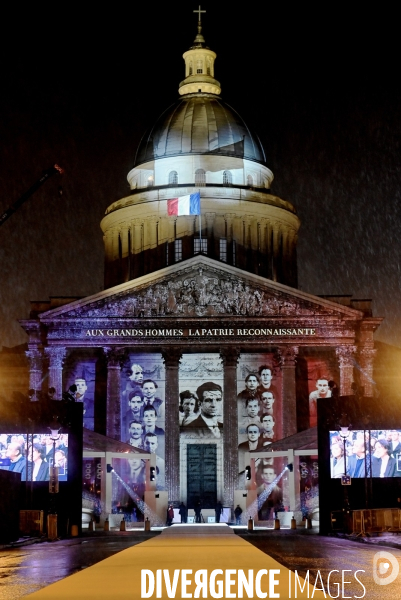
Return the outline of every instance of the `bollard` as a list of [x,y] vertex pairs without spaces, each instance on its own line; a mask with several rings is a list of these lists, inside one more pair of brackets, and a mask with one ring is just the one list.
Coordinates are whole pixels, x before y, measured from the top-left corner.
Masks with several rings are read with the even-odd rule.
[[296,529],[296,520],[294,516],[292,516],[291,521],[291,529]]
[[274,530],[280,530],[280,520],[277,518],[275,518],[274,523]]
[[88,525],[88,530],[91,531],[95,531],[95,522],[92,518]]
[[254,529],[254,521],[252,517],[249,517],[248,522],[248,531],[253,531]]
[[126,531],[126,522],[124,516],[120,523],[120,531]]
[[150,531],[151,527],[151,524],[148,517],[146,517],[146,519],[144,523],[144,530],[146,531]]
[[109,519],[107,518],[106,517],[104,524],[104,531],[107,531],[107,533],[110,529]]
[[71,536],[73,537],[77,537],[78,535],[78,526],[76,525],[72,525],[71,528]]
[[312,527],[312,521],[311,519],[307,517],[305,520],[305,529],[311,529]]

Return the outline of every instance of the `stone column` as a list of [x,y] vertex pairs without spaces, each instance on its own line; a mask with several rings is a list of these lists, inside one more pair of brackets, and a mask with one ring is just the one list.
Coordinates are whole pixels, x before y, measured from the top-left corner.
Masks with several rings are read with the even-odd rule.
[[147,218],[145,222],[146,225],[145,230],[145,238],[144,247],[147,249],[151,249],[157,247],[158,239],[157,230],[158,218],[154,216],[150,216],[152,217]]
[[[25,352],[29,362],[29,388],[39,392],[42,391],[42,377],[43,357],[37,346],[32,345],[28,345],[29,350]],[[33,399],[38,399],[34,395]]]
[[233,264],[233,220],[235,217],[235,213],[225,213],[224,217],[226,224],[227,251],[227,260],[228,264]]
[[272,277],[273,281],[278,281],[279,263],[279,246],[281,231],[279,223],[273,223],[273,245],[272,252],[273,250],[272,273]]
[[352,395],[352,390],[351,386],[353,382],[354,356],[353,356],[356,350],[356,346],[341,346],[336,348],[336,354],[339,362],[340,376],[340,395]]
[[364,389],[364,396],[373,396],[373,389],[374,384],[373,375],[373,361],[376,354],[376,350],[372,347],[363,347],[359,349],[359,355],[358,355],[360,367],[361,367],[360,374],[360,382]]
[[111,438],[121,440],[121,369],[124,353],[120,348],[104,348],[107,361],[107,398],[106,421],[106,435]]
[[233,220],[236,216],[235,213],[227,213],[223,216],[226,222],[227,238],[227,243],[231,243],[233,239]]
[[113,261],[119,259],[119,246],[120,232],[120,228],[118,227],[113,227],[111,231],[112,240],[111,244],[112,244],[111,248],[112,247],[110,259]]
[[134,219],[133,224],[133,238],[131,242],[132,244],[132,250],[133,254],[136,254],[142,251],[142,221],[139,219]]
[[296,259],[294,255],[295,247],[296,230],[294,228],[290,228],[289,233],[288,251],[287,268],[287,284],[291,286],[296,287],[297,283],[296,278]]
[[46,354],[49,358],[49,385],[48,383],[49,390],[52,386],[56,390],[55,399],[60,400],[62,396],[63,388],[62,376],[63,372],[63,363],[66,356],[66,348],[57,346],[50,346],[45,349]]
[[162,355],[166,370],[165,389],[165,402],[166,406],[165,415],[165,466],[166,488],[168,492],[168,500],[178,506],[180,501],[180,439],[179,416],[179,363],[182,356],[181,349],[172,347],[174,348],[162,348]]
[[205,213],[207,229],[207,235],[209,239],[212,236],[213,232],[214,222],[216,214],[217,213],[212,212],[208,212],[206,213]]
[[266,277],[273,280],[273,260],[272,237],[272,226],[269,220],[266,218],[266,227],[265,234],[266,238],[265,249],[265,253],[267,258]]
[[130,267],[129,260],[130,256],[129,245],[129,227],[125,224],[121,229],[120,233],[121,245],[121,268],[122,280],[125,282],[129,281],[130,277]]
[[105,248],[105,255],[106,261],[110,261],[112,260],[113,250],[113,233],[110,229],[105,232],[103,237]]
[[224,506],[230,506],[233,511],[234,505],[234,491],[238,486],[238,424],[237,401],[237,365],[240,354],[239,350],[235,348],[225,348],[220,350],[220,355],[223,363],[224,371],[224,405],[223,409],[224,429],[224,449],[223,453],[224,467]]
[[296,359],[298,352],[298,347],[284,347],[280,352],[282,362],[283,384],[283,438],[284,438],[297,433],[296,395],[296,379],[295,375],[296,363]]

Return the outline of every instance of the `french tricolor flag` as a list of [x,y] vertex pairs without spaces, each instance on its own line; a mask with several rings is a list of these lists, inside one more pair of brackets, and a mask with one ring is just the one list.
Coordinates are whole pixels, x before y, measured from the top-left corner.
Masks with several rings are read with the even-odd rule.
[[187,195],[177,198],[167,200],[167,211],[169,216],[200,215],[200,191],[189,195]]

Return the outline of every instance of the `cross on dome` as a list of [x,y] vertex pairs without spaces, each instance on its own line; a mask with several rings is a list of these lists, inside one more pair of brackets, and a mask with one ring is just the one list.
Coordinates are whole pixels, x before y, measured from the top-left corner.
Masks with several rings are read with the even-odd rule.
[[193,11],[194,13],[198,13],[198,22],[201,23],[201,15],[202,13],[206,13],[206,10],[201,10],[201,6],[200,4],[198,9]]

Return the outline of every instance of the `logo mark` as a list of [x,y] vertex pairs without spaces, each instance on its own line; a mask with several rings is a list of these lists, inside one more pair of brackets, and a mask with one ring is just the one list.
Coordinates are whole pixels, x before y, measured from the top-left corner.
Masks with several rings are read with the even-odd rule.
[[375,554],[373,558],[373,578],[375,583],[379,585],[387,585],[393,582],[397,577],[399,573],[399,564],[395,556],[389,552],[381,551]]

